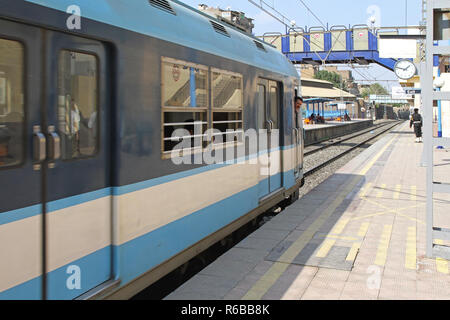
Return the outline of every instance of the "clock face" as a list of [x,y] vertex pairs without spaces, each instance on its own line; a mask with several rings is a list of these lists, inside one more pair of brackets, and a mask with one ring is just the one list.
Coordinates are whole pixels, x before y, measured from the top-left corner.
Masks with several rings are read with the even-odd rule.
[[409,60],[399,60],[396,64],[394,70],[396,75],[401,79],[407,80],[413,78],[416,73],[416,68],[413,62]]

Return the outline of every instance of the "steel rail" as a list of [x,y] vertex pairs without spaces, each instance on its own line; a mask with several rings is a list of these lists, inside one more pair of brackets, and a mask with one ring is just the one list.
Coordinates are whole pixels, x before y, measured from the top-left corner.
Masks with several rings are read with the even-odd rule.
[[347,141],[371,131],[376,130],[385,126],[387,126],[393,123],[394,122],[388,122],[390,123],[385,123],[379,124],[374,126],[369,129],[360,131],[351,135],[351,136],[342,139],[339,138],[341,137],[334,138],[314,144],[309,145],[308,147],[327,142],[328,141],[338,139],[340,140],[331,143],[314,149],[306,152],[305,151],[304,156],[308,156],[316,153],[320,151],[324,150],[328,148],[342,143],[346,141]]
[[359,148],[364,145],[368,142],[374,139],[388,131],[401,124],[403,122],[399,122],[391,126],[387,129],[382,131],[379,133],[360,143],[352,147],[336,156],[311,169],[304,173],[304,177],[305,177],[309,176],[332,163],[341,158],[345,155],[358,148]]

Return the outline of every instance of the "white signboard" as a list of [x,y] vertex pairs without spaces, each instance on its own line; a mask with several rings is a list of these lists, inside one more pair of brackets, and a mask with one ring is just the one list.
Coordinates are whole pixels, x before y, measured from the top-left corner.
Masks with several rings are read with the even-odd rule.
[[392,58],[396,59],[405,58],[411,58],[416,59],[417,55],[417,40],[413,39],[379,39],[379,54],[380,58]]
[[401,87],[392,87],[392,99],[412,99],[412,97],[411,95],[407,95],[404,88],[400,86]]
[[346,110],[346,104],[344,103],[338,103],[338,110]]

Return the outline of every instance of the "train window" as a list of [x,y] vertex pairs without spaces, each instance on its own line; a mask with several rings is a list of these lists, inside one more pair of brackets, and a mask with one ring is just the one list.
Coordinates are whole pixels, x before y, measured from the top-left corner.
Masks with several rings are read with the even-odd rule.
[[98,63],[97,59],[94,55],[64,50],[59,54],[58,85],[58,126],[61,137],[62,159],[66,160],[82,158],[93,156],[97,151],[99,130],[98,125]]
[[213,128],[221,132],[221,134],[215,134],[215,144],[243,142],[243,79],[242,75],[216,69],[212,69],[212,110]]
[[162,63],[162,146],[163,159],[172,157],[174,150],[183,150],[183,153],[203,148],[205,133],[208,128],[208,68],[204,66],[189,63],[168,58],[163,58]]
[[162,73],[163,107],[207,107],[208,103],[208,90],[207,86],[208,80],[208,69],[205,67],[168,59],[163,61],[162,66],[163,71]]
[[270,111],[271,119],[277,128],[279,128],[279,123],[278,119],[279,115],[279,105],[278,88],[271,85],[270,90]]
[[23,161],[24,143],[24,87],[23,83],[24,79],[24,50],[23,45],[18,42],[4,39],[0,39],[0,167],[5,167],[17,165]]
[[163,112],[163,119],[164,132],[163,141],[163,151],[169,154],[174,150],[203,148],[204,133],[206,132],[208,123],[207,120],[207,112],[190,112]]
[[265,110],[266,100],[266,87],[263,85],[258,85],[258,106],[259,110],[258,115],[258,130],[261,130],[267,128],[265,127],[266,117],[265,112],[261,112],[261,110]]
[[228,73],[221,71],[213,69],[212,76],[212,86],[213,104],[213,108],[218,109],[242,109],[243,105],[243,96],[242,83],[243,79],[241,75]]

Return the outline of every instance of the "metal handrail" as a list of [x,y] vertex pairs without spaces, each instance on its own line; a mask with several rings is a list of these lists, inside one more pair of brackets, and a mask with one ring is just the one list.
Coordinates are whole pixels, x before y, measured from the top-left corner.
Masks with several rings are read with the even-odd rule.
[[283,37],[283,34],[279,32],[267,32],[265,33],[264,33],[262,37],[264,42],[269,43],[267,42],[266,41],[266,37],[275,37],[275,39],[269,44],[273,45],[274,42],[279,38]]
[[355,25],[351,28],[352,30],[357,29],[370,29],[370,27],[366,24],[357,24]]
[[263,34],[263,38],[267,36],[282,36],[283,34],[279,32],[267,32]]
[[[327,30],[324,27],[320,26],[312,26],[314,27],[310,27],[308,31],[309,31],[310,34],[313,31],[311,30],[316,31],[322,31],[324,34]],[[313,30],[313,29],[317,29],[318,30]]]
[[[330,29],[330,31],[347,31],[350,30],[346,27],[348,26],[342,25],[334,25],[336,26],[332,26]],[[342,28],[340,29],[335,29],[337,28]]]

